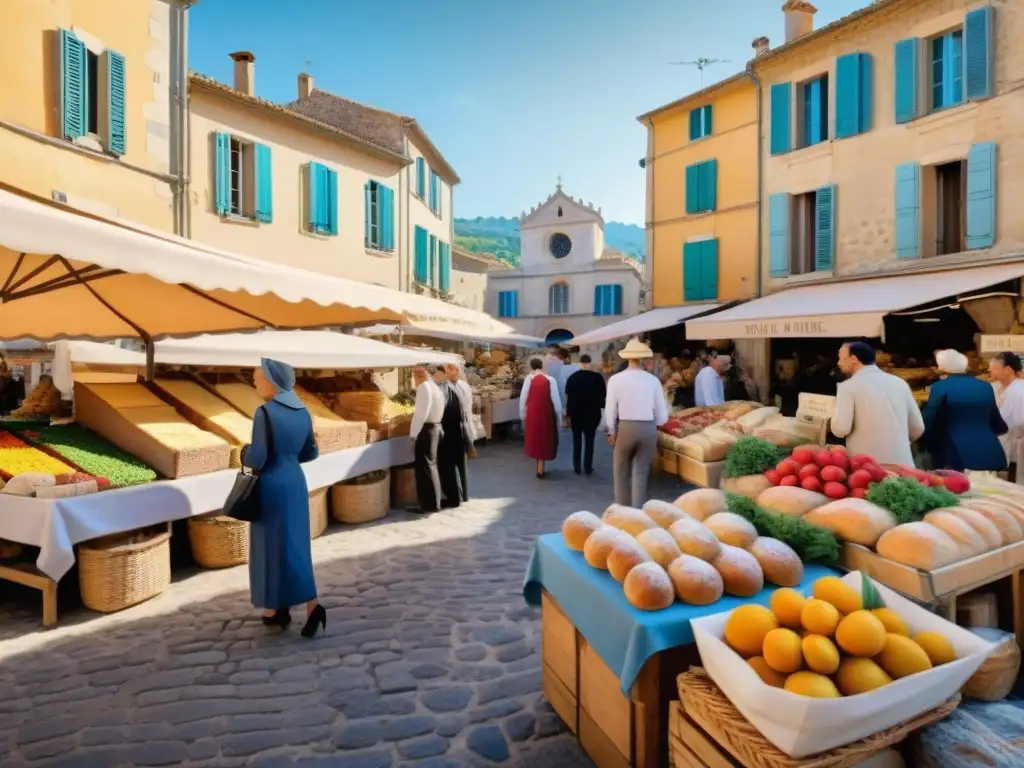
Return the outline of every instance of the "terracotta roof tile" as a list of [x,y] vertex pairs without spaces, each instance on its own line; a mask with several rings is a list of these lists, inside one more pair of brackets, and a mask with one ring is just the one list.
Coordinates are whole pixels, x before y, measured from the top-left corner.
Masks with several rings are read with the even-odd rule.
[[403,122],[408,119],[403,116],[368,106],[315,88],[309,98],[289,102],[284,108],[352,134],[366,141],[391,152],[405,154]]

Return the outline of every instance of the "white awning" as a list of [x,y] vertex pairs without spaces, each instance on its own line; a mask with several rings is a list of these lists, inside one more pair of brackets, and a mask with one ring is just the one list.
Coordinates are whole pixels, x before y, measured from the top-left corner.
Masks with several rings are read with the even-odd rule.
[[655,309],[579,335],[566,342],[566,345],[581,346],[609,341],[616,339],[636,336],[643,333],[673,326],[694,316],[716,311],[725,305],[719,304],[689,304]]
[[523,347],[536,347],[545,346],[546,342],[538,337],[512,333],[494,334],[479,334],[438,328],[423,324],[384,325],[378,324],[357,330],[360,335],[372,337],[382,337],[401,333],[405,337],[440,339],[470,343],[484,343]]

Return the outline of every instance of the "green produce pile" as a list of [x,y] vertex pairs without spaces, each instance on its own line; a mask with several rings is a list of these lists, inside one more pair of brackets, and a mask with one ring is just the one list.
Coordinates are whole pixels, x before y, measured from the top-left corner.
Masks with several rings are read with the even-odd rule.
[[888,477],[880,482],[871,484],[867,494],[867,500],[889,511],[900,524],[918,521],[928,512],[938,508],[954,507],[958,505],[958,497],[944,488],[923,486],[914,479],[903,477]]
[[38,422],[5,422],[4,426],[30,442],[46,448],[76,465],[92,476],[108,478],[111,487],[122,487],[150,482],[157,479],[156,472],[129,454],[98,435],[77,424],[42,425]]
[[767,441],[751,436],[745,436],[738,439],[729,450],[725,460],[724,476],[729,478],[761,474],[775,467],[781,459],[785,457],[788,452]]
[[743,517],[753,524],[759,535],[777,539],[790,546],[805,563],[821,563],[834,566],[838,561],[840,553],[839,542],[831,532],[806,522],[799,518],[774,514],[761,508],[750,498],[726,492],[727,506],[730,511]]

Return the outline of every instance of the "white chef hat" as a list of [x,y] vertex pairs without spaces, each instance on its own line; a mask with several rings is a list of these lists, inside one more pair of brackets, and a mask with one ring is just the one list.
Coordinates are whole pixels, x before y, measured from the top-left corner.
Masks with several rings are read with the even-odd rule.
[[954,349],[945,349],[935,353],[936,362],[939,369],[948,373],[953,374],[963,373],[967,370],[968,360],[966,356]]

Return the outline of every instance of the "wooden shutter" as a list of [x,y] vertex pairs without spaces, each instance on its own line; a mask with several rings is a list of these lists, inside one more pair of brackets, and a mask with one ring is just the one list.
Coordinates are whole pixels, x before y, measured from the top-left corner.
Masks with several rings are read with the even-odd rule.
[[713,134],[713,105],[710,104],[703,107],[704,117],[704,135],[709,136]]
[[61,29],[60,34],[61,56],[61,88],[62,134],[65,139],[72,140],[86,134],[87,79],[86,74],[87,58],[85,44],[69,31]]
[[215,157],[214,173],[215,189],[215,209],[218,215],[227,216],[230,212],[230,134],[217,131],[214,135]]
[[106,85],[105,91],[107,96],[105,125],[106,129],[105,145],[108,152],[116,156],[123,156],[126,152],[126,126],[125,122],[126,102],[126,64],[123,56],[111,50],[106,50],[103,55],[105,65]]
[[993,95],[993,31],[994,9],[990,5],[970,11],[966,16],[964,27],[964,48],[966,80],[965,93],[967,99],[976,100],[988,98]]
[[429,239],[428,261],[429,283],[432,287],[436,287],[436,274],[437,240],[436,236],[430,234]]
[[770,151],[773,156],[791,151],[792,146],[791,110],[792,83],[786,82],[772,85],[770,93]]
[[272,156],[270,147],[262,144],[254,144],[254,151],[256,217],[258,221],[269,223],[273,218]]
[[599,316],[603,314],[602,309],[603,286],[599,285],[595,285],[594,292],[594,309],[593,311],[594,315]]
[[967,163],[966,240],[966,248],[971,249],[989,248],[994,244],[996,225],[996,145],[991,142],[974,144],[969,150]]
[[860,72],[859,80],[860,90],[860,102],[858,112],[858,128],[861,133],[867,132],[871,130],[873,114],[873,63],[872,56],[867,53],[861,53],[858,57]]
[[701,299],[702,291],[702,284],[701,273],[702,259],[701,242],[686,242],[683,247],[683,289],[684,301],[697,301]]
[[689,137],[692,142],[701,137],[700,127],[700,113],[699,109],[692,109],[689,114]]
[[429,277],[427,247],[428,240],[426,229],[416,225],[414,233],[415,263],[415,280],[422,284],[426,284]]
[[896,169],[895,194],[895,210],[896,214],[895,229],[897,259],[907,259],[919,257],[920,229],[920,167],[917,162],[899,165]]
[[615,284],[611,286],[612,300],[612,314],[617,316],[622,314],[622,309],[623,289],[621,284]]
[[817,190],[816,199],[815,222],[815,271],[832,271],[834,264],[835,240],[835,207],[836,187],[833,183]]
[[339,222],[338,197],[338,179],[336,171],[329,169],[325,169],[325,174],[327,182],[326,207],[326,220],[328,233],[331,235],[337,235]]
[[698,243],[700,250],[700,300],[716,300],[718,295],[719,257],[717,239],[711,239]]
[[311,232],[318,232],[322,229],[321,214],[321,199],[322,195],[320,173],[321,167],[318,163],[310,162],[307,167],[307,188],[309,228]]
[[439,289],[445,293],[450,293],[451,266],[450,251],[450,245],[443,242],[439,244]]
[[[373,182],[367,182],[364,186],[364,240],[367,247],[375,248],[380,245],[374,237],[373,232],[374,221],[373,208]],[[378,221],[379,215],[380,203],[378,194]],[[380,238],[380,234],[378,229],[378,238]]]
[[717,204],[717,159],[712,159],[702,163],[701,176],[701,211],[715,211]]
[[416,194],[421,199],[425,198],[426,190],[426,183],[425,162],[422,157],[416,157]]
[[699,164],[694,164],[686,167],[685,179],[686,214],[692,214],[700,211],[700,187]]
[[896,43],[894,53],[894,64],[895,120],[898,124],[911,121],[918,117],[919,108],[918,79],[918,60],[921,41],[917,38],[910,38]]
[[382,213],[382,231],[381,236],[383,249],[389,251],[394,250],[394,191],[389,187],[382,185],[378,185],[378,206]]
[[856,135],[860,132],[861,78],[860,53],[851,53],[838,58],[836,62],[836,86],[835,90],[836,104],[836,138],[846,138]]
[[769,196],[769,271],[771,277],[787,277],[790,273],[790,222],[791,196],[787,193],[776,193]]

